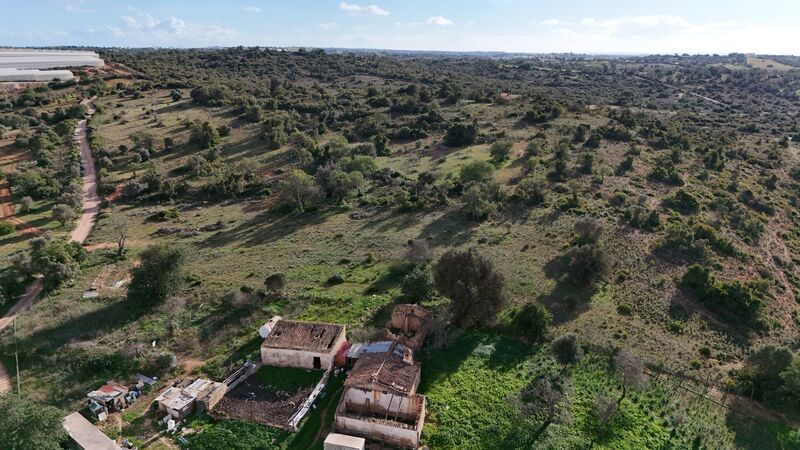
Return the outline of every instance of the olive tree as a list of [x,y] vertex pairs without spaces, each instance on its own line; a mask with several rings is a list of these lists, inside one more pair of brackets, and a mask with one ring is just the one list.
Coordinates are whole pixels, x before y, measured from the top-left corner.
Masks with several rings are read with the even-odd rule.
[[450,250],[440,257],[434,266],[434,283],[438,292],[443,296],[452,299],[451,308],[454,320],[458,326],[467,327],[478,324],[490,322],[507,305],[507,297],[505,287],[505,278],[497,269],[492,261],[480,253],[478,249],[472,248],[466,251],[456,250]]

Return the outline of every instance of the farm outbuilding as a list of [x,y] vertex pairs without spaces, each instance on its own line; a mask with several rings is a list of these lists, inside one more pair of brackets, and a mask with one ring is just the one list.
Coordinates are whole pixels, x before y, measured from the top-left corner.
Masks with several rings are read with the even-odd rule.
[[226,392],[227,386],[223,383],[215,382],[205,379],[196,379],[184,387],[174,386],[167,389],[158,396],[155,400],[161,417],[169,415],[176,420],[182,420],[191,414],[196,411],[200,413],[211,410],[222,398]]
[[65,417],[63,425],[69,436],[69,448],[79,450],[122,450],[119,446],[78,412],[75,412]]
[[345,326],[336,324],[285,320],[277,320],[261,346],[261,357],[263,364],[282,367],[291,367],[311,369],[327,369],[332,366],[335,356],[339,350],[345,343]]

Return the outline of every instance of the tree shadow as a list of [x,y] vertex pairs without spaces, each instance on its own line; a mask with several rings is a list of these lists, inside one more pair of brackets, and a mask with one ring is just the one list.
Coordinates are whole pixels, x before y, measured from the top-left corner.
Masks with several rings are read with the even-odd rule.
[[20,348],[25,348],[28,355],[46,354],[56,350],[67,342],[74,341],[84,341],[103,336],[108,332],[125,326],[141,318],[149,310],[132,300],[124,298],[109,303],[103,307],[79,316],[70,319],[64,322],[59,322],[50,327],[38,330],[19,341]]
[[[743,413],[739,411],[750,411],[754,406],[743,400],[735,399],[728,403],[729,407],[725,420],[726,427],[734,434],[734,440],[736,448],[754,450],[769,448],[778,448],[795,449],[792,445],[785,445],[781,438],[786,436],[793,428],[776,417],[772,419]],[[765,415],[770,413],[766,411]]]
[[553,258],[544,265],[543,270],[546,277],[557,282],[550,292],[541,294],[537,297],[537,301],[547,308],[553,316],[553,324],[562,324],[573,320],[589,309],[591,299],[597,291],[597,285],[579,286],[572,283],[566,276],[567,265],[569,258],[564,255],[560,255]]
[[422,219],[424,213],[406,213],[394,211],[385,212],[378,209],[378,213],[366,221],[360,228],[361,230],[372,229],[376,230],[382,233],[391,233],[401,231],[416,226]]
[[223,230],[205,239],[199,245],[205,248],[218,248],[234,243],[242,243],[246,246],[250,247],[277,241],[285,238],[304,228],[321,224],[338,212],[330,210],[299,213],[293,213],[286,215],[280,215],[270,211],[266,211],[228,230]]
[[461,217],[455,211],[449,211],[435,219],[423,228],[418,237],[420,239],[424,239],[433,247],[456,247],[465,244],[471,239],[479,225],[477,222],[470,222]]

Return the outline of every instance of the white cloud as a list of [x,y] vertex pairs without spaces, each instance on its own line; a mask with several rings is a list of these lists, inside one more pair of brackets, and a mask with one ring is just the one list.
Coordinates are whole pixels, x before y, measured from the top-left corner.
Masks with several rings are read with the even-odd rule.
[[148,14],[139,13],[140,19],[137,19],[130,16],[121,16],[120,18],[125,26],[130,29],[134,30],[145,29],[154,29],[160,26],[162,22],[156,19],[152,16]]
[[597,20],[593,18],[587,18],[580,21],[581,25],[592,27],[610,29],[617,29],[629,26],[647,28],[663,27],[682,28],[690,28],[692,25],[689,21],[679,16],[667,15],[650,15],[646,16],[626,16],[605,20]]
[[66,11],[74,13],[90,13],[95,12],[91,9],[87,8],[84,6],[87,2],[87,0],[71,0],[73,1],[59,0],[65,5],[64,7]]
[[454,24],[452,21],[442,16],[432,16],[427,19],[427,24],[435,25],[440,26],[453,26]]
[[133,18],[129,16],[121,16],[120,18],[124,24],[125,25],[129,28],[132,29],[136,29],[140,28],[140,26],[137,21]]
[[410,28],[417,28],[423,25],[423,23],[421,22],[403,22],[397,21],[396,23],[395,21],[395,26],[399,27]]
[[550,19],[540,22],[541,25],[553,26],[564,25],[564,24],[565,23],[558,19]]
[[244,11],[252,13],[262,13],[263,11],[263,9],[261,7],[253,5],[248,6],[244,7]]
[[317,26],[321,29],[327,31],[334,30],[338,28],[337,24],[332,22],[327,22],[329,23],[318,23]]
[[369,14],[381,16],[389,16],[390,12],[375,5],[362,6],[357,4],[350,4],[343,1],[340,4],[340,9],[351,13],[351,15],[356,15]]

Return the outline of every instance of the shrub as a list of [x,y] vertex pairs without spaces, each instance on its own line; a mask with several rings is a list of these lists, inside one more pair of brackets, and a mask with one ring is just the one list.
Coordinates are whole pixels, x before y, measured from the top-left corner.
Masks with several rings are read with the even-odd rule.
[[608,266],[606,254],[604,250],[595,245],[586,245],[575,246],[569,249],[566,254],[568,260],[567,269],[567,274],[570,281],[574,284],[582,286],[587,286],[592,284],[598,279],[604,275]]
[[177,247],[166,244],[157,244],[149,247],[140,254],[140,265],[133,268],[131,281],[127,295],[128,299],[138,305],[149,306],[157,305],[162,303],[182,289],[185,283],[186,252],[181,247]]
[[462,196],[464,214],[469,218],[475,220],[484,220],[496,210],[496,206],[493,201],[491,192],[489,187],[482,184],[472,184]]
[[545,307],[538,303],[534,302],[529,302],[524,305],[516,314],[514,321],[516,327],[534,340],[539,340],[545,333],[547,328],[552,320],[552,315]]
[[465,184],[470,183],[478,183],[490,181],[492,177],[492,173],[494,172],[494,167],[489,163],[485,161],[473,161],[462,166],[459,175],[460,181]]
[[74,210],[71,206],[64,204],[56,204],[52,209],[52,218],[57,221],[63,226],[69,221],[73,220],[77,216]]
[[457,122],[451,125],[447,130],[444,140],[445,145],[452,147],[461,147],[474,144],[478,134],[478,128],[473,124],[465,124]]
[[662,201],[662,205],[669,208],[684,214],[692,214],[698,212],[700,208],[700,203],[696,196],[684,189],[680,189],[671,196]]
[[286,285],[286,277],[283,273],[277,272],[279,273],[274,273],[266,277],[264,283],[267,291],[273,295],[277,296],[281,295]]
[[4,236],[13,233],[16,229],[14,225],[6,221],[0,221],[0,236]]
[[508,160],[512,150],[513,144],[509,141],[497,141],[491,145],[489,151],[491,156],[495,161],[502,162]]
[[546,191],[544,181],[536,178],[529,177],[522,180],[518,185],[514,193],[515,199],[529,206],[537,206],[545,202]]
[[29,211],[33,208],[34,204],[34,201],[32,197],[28,196],[25,196],[21,198],[20,203],[20,210],[25,213]]
[[577,335],[573,333],[569,333],[559,337],[552,341],[551,346],[551,350],[558,361],[563,364],[568,364],[577,362],[582,355],[582,349]]
[[413,269],[403,277],[401,284],[401,292],[412,301],[417,302],[423,301],[432,297],[435,291],[432,274],[430,268],[426,265],[416,265]]
[[715,280],[709,269],[698,264],[691,264],[682,278],[681,283],[692,291],[699,301],[718,313],[745,322],[753,322],[757,319],[766,294],[767,284],[763,280],[755,281],[736,281],[728,282]]
[[332,285],[336,285],[344,283],[345,279],[344,278],[340,273],[337,273],[332,275],[326,280],[327,284]]

